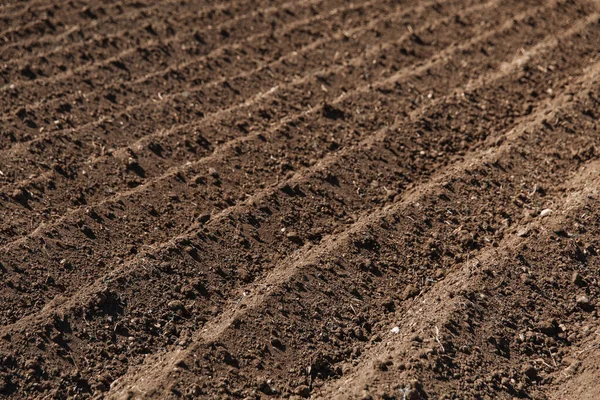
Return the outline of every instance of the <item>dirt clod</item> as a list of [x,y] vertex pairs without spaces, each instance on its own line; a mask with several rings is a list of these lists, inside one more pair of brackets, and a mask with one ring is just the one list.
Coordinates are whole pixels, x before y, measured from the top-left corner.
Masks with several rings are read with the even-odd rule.
[[586,286],[586,282],[577,271],[572,274],[571,281],[572,283],[580,287],[582,287]]
[[412,285],[408,285],[404,290],[402,294],[402,298],[405,300],[412,298],[418,295],[419,294],[419,290],[414,286]]
[[173,301],[169,301],[167,305],[168,305],[169,309],[176,311],[184,310],[185,308],[183,302],[179,300],[171,300]]
[[299,234],[298,233],[294,231],[291,231],[286,234],[287,239],[291,241],[292,242],[301,244],[303,241]]

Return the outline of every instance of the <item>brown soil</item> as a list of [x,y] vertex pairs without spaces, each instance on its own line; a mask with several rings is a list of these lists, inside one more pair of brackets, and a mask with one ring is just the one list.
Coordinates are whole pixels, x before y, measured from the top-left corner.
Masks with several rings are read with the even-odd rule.
[[233,398],[396,399],[600,399],[600,280],[600,4],[591,0],[225,0],[104,1],[10,0],[0,4],[0,296],[0,397],[11,399]]

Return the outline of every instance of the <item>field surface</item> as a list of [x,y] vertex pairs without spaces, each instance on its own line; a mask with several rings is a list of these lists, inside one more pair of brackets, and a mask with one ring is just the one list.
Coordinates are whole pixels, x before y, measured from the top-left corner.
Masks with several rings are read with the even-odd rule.
[[4,0],[0,10],[0,398],[13,399],[441,399],[600,399],[600,357],[600,4],[591,0],[108,0],[104,1]]

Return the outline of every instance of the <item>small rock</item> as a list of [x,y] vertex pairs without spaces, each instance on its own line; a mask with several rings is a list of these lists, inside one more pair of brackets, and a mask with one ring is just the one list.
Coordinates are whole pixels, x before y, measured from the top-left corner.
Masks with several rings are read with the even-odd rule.
[[530,275],[526,273],[522,273],[521,275],[520,273],[520,279],[522,283],[527,284],[531,284],[533,283],[533,279],[531,279]]
[[359,398],[361,399],[359,400],[373,400],[373,396],[367,391],[369,390],[363,390]]
[[543,217],[550,215],[553,211],[550,209],[545,209],[540,212],[540,216]]
[[377,343],[382,341],[382,339],[380,335],[376,334],[372,336],[370,340],[371,343]]
[[366,341],[367,339],[362,328],[358,326],[357,326],[352,329],[352,335],[358,339],[362,341]]
[[405,400],[421,400],[423,399],[428,397],[424,395],[423,391],[423,387],[421,383],[421,382],[416,379],[412,379],[409,383],[407,390],[404,395]]
[[534,105],[525,103],[525,104],[522,105],[522,113],[525,115],[530,115],[533,110],[533,106]]
[[576,302],[580,307],[584,307],[589,306],[590,302],[590,298],[586,295],[578,295],[576,298]]
[[206,184],[206,179],[205,177],[201,175],[197,175],[192,179],[195,184],[200,185]]
[[435,350],[432,348],[430,347],[422,349],[418,354],[417,354],[419,358],[424,359],[428,359],[429,356],[433,354],[434,354]]
[[103,392],[105,392],[109,390],[109,386],[104,382],[100,381],[101,382],[96,382],[91,386],[94,391]]
[[576,360],[577,361],[572,362],[564,371],[567,375],[571,375],[576,374],[581,365],[581,362]]
[[422,390],[423,387],[420,381],[416,379],[411,379],[411,380],[409,383],[409,387],[412,389],[418,390]]
[[400,328],[397,326],[396,326],[392,328],[391,331],[392,333],[396,334],[400,332]]
[[520,237],[526,237],[530,234],[530,230],[527,228],[523,228],[517,232],[517,236]]

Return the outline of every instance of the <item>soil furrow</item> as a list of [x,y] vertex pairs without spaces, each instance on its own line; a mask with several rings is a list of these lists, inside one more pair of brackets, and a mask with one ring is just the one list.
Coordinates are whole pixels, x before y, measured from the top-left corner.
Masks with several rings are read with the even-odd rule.
[[[240,153],[232,146],[227,148],[227,153],[219,154],[223,152],[215,153],[214,160],[212,161],[227,162],[231,162],[231,159],[228,157],[233,157],[237,158],[241,155],[235,153]],[[118,204],[126,197],[124,196],[134,198],[142,195],[141,191],[141,187],[128,192],[122,193],[118,195],[111,199],[111,204]],[[173,184],[170,181],[174,179],[174,182],[177,182],[179,180],[178,176],[179,174],[177,170],[175,170],[169,173],[169,181],[166,181],[165,177],[160,177],[159,180],[162,185],[166,185],[168,186]],[[272,171],[267,170],[262,173],[263,174],[271,175],[274,172],[275,172],[277,177],[281,174],[282,177],[290,171],[283,169],[279,169],[279,172],[275,171]],[[48,227],[43,227],[45,232],[52,231],[57,228],[59,228],[63,225],[65,225],[62,220],[59,220],[60,223],[54,224]],[[187,167],[185,172],[193,178],[199,168],[195,167]],[[79,218],[85,216],[85,211],[87,208],[89,213],[90,208],[85,207],[81,210],[82,212]],[[191,205],[185,201],[181,201],[181,206],[185,207],[189,207]],[[228,180],[232,178],[231,182],[233,183],[233,179],[237,180],[237,173],[232,175]],[[15,243],[9,247],[15,248],[17,244],[21,247],[22,243]],[[206,168],[212,165],[207,162],[210,160],[205,160],[207,165],[203,166]],[[261,182],[257,181],[254,185],[260,186]],[[114,226],[115,229],[123,229],[123,227]],[[4,248],[5,251],[9,249],[6,245]],[[322,120],[322,118],[318,118],[317,123]],[[336,148],[330,148],[330,151],[334,151]],[[245,198],[242,192],[241,200]],[[95,244],[98,244],[99,239],[96,239]],[[260,177],[253,177],[253,181]],[[172,217],[166,216],[166,220]],[[260,144],[263,140],[258,139]],[[247,153],[248,149],[241,154]],[[33,236],[31,239],[35,241],[36,240]],[[97,207],[95,212],[100,210]],[[285,123],[281,125],[285,128]],[[242,186],[242,190],[247,189]],[[147,186],[144,191],[149,189]],[[38,232],[34,233],[37,237]],[[226,207],[229,205],[225,204],[223,205]],[[186,182],[189,178],[185,178]],[[214,199],[221,198],[219,196]],[[217,209],[221,208],[217,205]],[[114,229],[111,226],[110,230]],[[69,225],[73,223],[70,221]],[[202,185],[198,188],[200,188],[204,185]],[[105,206],[102,203],[101,206]],[[160,231],[155,233],[161,233]],[[148,205],[145,206],[147,209]],[[180,212],[182,210],[177,210]],[[249,179],[250,177],[245,178]],[[151,190],[155,190],[155,188]],[[76,224],[72,226],[76,226]],[[193,203],[190,204],[193,205]]]
[[[270,33],[261,32],[245,38],[246,47],[236,43],[219,47],[199,56],[187,57],[184,63],[175,62],[137,78],[123,82],[101,85],[91,91],[74,94],[67,99],[58,98],[48,102],[44,101],[36,103],[24,111],[27,115],[8,114],[7,119],[16,127],[20,127],[25,137],[21,138],[12,133],[8,142],[28,142],[32,140],[39,140],[49,136],[55,131],[62,133],[86,122],[91,122],[88,108],[93,107],[99,108],[92,115],[96,120],[100,116],[100,122],[109,118],[108,116],[124,104],[128,104],[130,98],[134,99],[141,95],[148,96],[149,88],[155,88],[151,94],[155,96],[163,91],[171,90],[170,86],[177,85],[183,86],[178,90],[190,89],[190,83],[181,81],[189,76],[190,81],[206,84],[207,82],[225,78],[242,66],[248,69],[257,66],[257,59],[263,58],[267,63],[271,55],[279,57],[275,48],[270,54],[264,50],[264,44],[290,34],[306,41],[308,37],[306,29],[319,23],[326,24],[324,20],[332,14],[341,13],[360,12],[364,6],[360,3],[347,6],[334,7],[337,3],[344,4],[344,1],[327,2],[331,9],[287,25]],[[52,121],[39,120],[35,115],[44,115],[48,113],[54,113],[56,119]],[[298,45],[291,39],[288,47]],[[366,4],[373,6],[375,2],[371,1]],[[128,113],[121,108],[120,113]],[[215,74],[216,68],[220,74]],[[378,10],[369,10],[374,13]],[[40,130],[45,132],[40,135]],[[362,23],[355,20],[354,23]]]
[[[43,181],[39,179],[29,180],[30,184],[23,186],[24,182],[17,183],[16,186],[22,188],[22,190],[28,190],[32,187],[34,187]],[[239,107],[238,105],[229,110],[217,111],[212,115],[210,117],[228,117],[230,112]],[[167,167],[180,164],[183,160],[165,155],[164,157],[168,162]],[[143,142],[141,139],[129,147],[134,148],[141,148],[146,143],[150,143],[149,137],[145,137]],[[182,131],[186,128],[185,124],[181,127],[177,127],[177,129],[171,128],[168,132],[170,138],[178,131]],[[91,148],[84,148],[80,150],[83,156],[89,155],[95,149]],[[162,140],[158,142],[154,141],[153,143],[162,145],[162,147],[169,148],[168,139],[165,143],[165,138],[162,138]],[[145,172],[145,177],[150,177],[156,174],[156,169],[150,169]],[[21,173],[25,175],[36,173],[37,168],[27,171],[26,169],[22,169]],[[95,201],[95,196],[88,191],[88,197],[86,202]],[[43,177],[47,183],[48,176],[52,174],[58,175],[53,169],[49,174],[45,174]],[[90,168],[90,159],[80,165],[86,168]],[[303,82],[304,78],[301,78],[294,82],[295,86],[299,86]],[[94,159],[94,163],[105,161],[106,157],[104,157],[104,161],[102,157]],[[7,193],[13,192],[9,186],[4,188],[4,192]],[[66,182],[72,189],[74,186],[72,180]],[[4,166],[0,169],[7,171],[13,170],[13,168],[8,168]],[[43,200],[46,202],[50,201],[54,203],[59,203],[50,199],[47,197]],[[144,158],[138,158],[138,161],[142,164],[146,165],[146,162],[142,162]],[[90,175],[85,176],[80,176],[86,180],[90,180]],[[242,102],[241,105],[245,108],[250,108],[246,106],[246,102]],[[53,192],[59,195],[61,195],[60,189]],[[101,147],[102,143],[93,145],[97,147]],[[212,140],[212,137],[205,137],[206,140]],[[262,94],[258,91],[258,96],[262,98]],[[116,155],[119,151],[118,149],[113,151]],[[199,127],[196,123],[194,129],[198,129]],[[9,216],[7,213],[6,217],[14,218],[14,216]],[[208,119],[203,121],[206,123],[211,118],[206,118]],[[32,202],[31,207],[37,208]],[[19,155],[16,156],[15,160],[19,159]],[[312,76],[314,80],[314,74],[308,74]],[[273,94],[268,92],[267,91],[266,95]],[[150,164],[151,166],[154,161],[151,161]],[[336,48],[333,46],[332,51]],[[119,142],[113,141],[114,144]],[[187,160],[190,160],[189,155]],[[305,63],[301,67],[306,65]],[[269,121],[265,121],[266,124]],[[50,159],[48,162],[52,162]],[[158,133],[163,133],[159,131]]]
[[[0,18],[0,29],[7,27],[0,34],[5,45],[0,46],[3,61],[8,60],[17,55],[10,49],[16,46],[26,46],[52,39],[59,37],[70,29],[74,23],[76,24],[79,17],[84,23],[98,18],[97,12],[107,15],[106,7],[115,7],[113,11],[122,12],[125,4],[121,3],[113,4],[104,3],[102,7],[89,7],[82,1],[78,6],[72,2],[66,6],[54,5],[37,10],[28,7],[19,15],[7,15]],[[26,20],[17,21],[20,16],[24,16]],[[141,7],[143,3],[139,2],[136,8]]]
[[[62,63],[65,58],[75,58],[75,55],[63,53],[93,46],[106,47],[106,43],[111,43],[113,47],[120,41],[126,40],[126,36],[136,35],[148,39],[152,34],[144,27],[137,29],[134,34],[129,27],[121,30],[116,30],[117,22],[123,21],[123,24],[129,24],[144,25],[130,17],[138,15],[146,20],[152,18],[159,20],[168,18],[159,14],[148,15],[148,11],[155,9],[160,12],[164,12],[163,4],[157,3],[142,11],[137,8],[117,14],[118,18],[111,14],[106,15],[102,18],[94,17],[92,22],[84,25],[80,24],[73,25],[59,34],[15,42],[11,42],[12,54],[6,48],[2,48],[4,58],[8,61],[3,67],[2,74],[6,76],[20,67],[13,64],[40,64],[41,59],[47,65],[53,57],[58,59],[52,63]],[[213,8],[209,8],[203,11],[195,10],[193,14],[199,15],[203,13],[216,14],[217,11],[222,9],[224,5],[220,4]],[[181,17],[180,10],[170,10],[170,13]],[[116,26],[107,27],[105,22],[109,22]],[[48,70],[44,70],[42,75],[48,75]],[[56,71],[62,68],[56,65]],[[119,47],[125,47],[121,43]],[[22,55],[18,59],[16,55]],[[46,44],[47,49],[42,45]],[[13,83],[18,84],[19,80]]]
[[[118,279],[116,283],[118,286],[119,284]],[[375,153],[381,153],[381,151],[377,152]],[[242,237],[244,233],[242,231]],[[138,278],[140,278],[136,276],[136,280]],[[149,268],[151,268],[150,266]],[[346,183],[345,184],[346,186]],[[139,283],[139,280],[138,281]]]
[[[73,25],[67,30],[59,35],[50,36],[54,44],[48,51],[44,52],[39,39],[33,42],[15,43],[16,48],[12,51],[4,50],[3,57],[10,62],[4,64],[0,74],[6,82],[5,89],[12,85],[17,87],[22,83],[32,82],[32,76],[22,76],[21,71],[24,66],[33,66],[36,75],[43,78],[65,72],[71,64],[89,64],[100,61],[131,47],[139,47],[141,43],[157,39],[170,40],[178,33],[191,31],[195,37],[200,37],[208,29],[198,29],[198,25],[212,30],[226,28],[240,20],[251,18],[263,14],[277,14],[298,4],[290,1],[277,5],[272,1],[262,4],[247,0],[243,2],[220,3],[212,7],[198,7],[194,4],[178,2],[174,8],[167,7],[163,4],[156,4],[146,9],[135,8],[127,12],[122,12],[115,17],[109,13],[105,17],[93,19],[91,23]],[[88,51],[91,46],[100,50],[92,58]],[[130,30],[132,25],[140,27],[134,31]],[[25,58],[21,47],[25,47],[27,56]],[[281,10],[273,10],[276,5]],[[160,15],[166,11],[169,15]],[[149,13],[155,10],[158,14]],[[230,17],[237,14],[240,17]]]
[[[295,365],[292,374],[299,379],[292,387],[314,385],[319,379],[335,377],[344,371],[337,366],[350,358],[350,351],[343,355],[335,349],[345,340],[354,344],[352,352],[360,354],[369,341],[375,347],[394,325],[392,320],[362,321],[368,327],[365,339],[356,334],[357,316],[366,309],[404,308],[400,289],[392,298],[382,295],[382,288],[391,285],[414,285],[416,293],[427,295],[432,282],[443,278],[462,252],[464,257],[473,253],[480,266],[486,251],[496,253],[493,243],[509,235],[507,242],[518,241],[517,232],[537,214],[547,204],[558,208],[563,191],[572,187],[567,184],[556,191],[530,195],[531,208],[514,202],[511,210],[506,208],[507,199],[515,198],[523,188],[544,187],[555,178],[563,182],[580,167],[582,160],[572,157],[569,146],[564,146],[562,154],[553,155],[560,168],[554,168],[549,162],[539,163],[550,155],[543,152],[544,146],[561,136],[561,123],[567,121],[570,113],[582,106],[600,106],[586,94],[575,99],[562,95],[525,124],[503,135],[504,140],[498,148],[466,155],[464,160],[428,182],[403,195],[400,201],[362,217],[348,229],[321,242],[317,247],[304,249],[273,269],[267,277],[243,289],[244,299],[224,307],[229,312],[205,326],[189,348],[161,356],[162,362],[151,358],[131,381],[114,384],[114,396],[130,391],[139,395],[163,397],[176,392],[203,394],[235,395],[253,387],[264,392],[280,393],[286,381],[280,377],[291,372],[277,364]],[[410,236],[407,225],[414,226],[415,207],[425,210],[425,230],[438,233],[434,241],[415,241],[415,236],[428,236],[426,231]],[[354,387],[357,396],[365,396],[364,388],[368,386],[370,373],[381,374],[388,368],[377,369],[379,364],[367,361],[360,364],[368,370],[356,374],[362,378]],[[598,64],[569,90],[580,93],[582,88],[598,89]],[[330,343],[330,354],[310,354],[310,344],[305,342],[308,331],[313,339]],[[596,122],[585,118],[580,124],[567,122],[569,130],[585,133]],[[329,315],[337,315],[336,322],[326,323],[312,313],[326,307]],[[421,256],[420,260],[398,260],[398,248],[411,248],[410,257]],[[472,219],[472,210],[479,205],[490,210],[485,219]],[[275,325],[259,316],[279,314],[289,324]],[[600,140],[592,135],[580,134],[576,139],[585,147]],[[264,364],[257,375],[256,365],[249,362],[259,354],[273,361]],[[480,195],[482,182],[494,185],[498,188],[484,197]],[[229,382],[226,387],[204,377],[207,371]],[[369,352],[381,364],[389,359],[375,349]],[[407,375],[402,386],[392,378],[396,390],[408,387],[411,377]],[[270,382],[261,389],[260,376],[271,376]],[[550,125],[559,125],[549,133],[545,117],[551,118]],[[418,271],[415,276],[407,277],[408,268]],[[349,280],[340,291],[339,282],[350,276]],[[436,372],[434,361],[424,365]],[[382,154],[382,149],[367,149],[374,154]],[[427,353],[427,360],[433,359],[438,352]],[[181,376],[188,387],[177,386]],[[313,372],[307,372],[306,366],[321,369]],[[348,398],[348,391],[342,391],[339,398]],[[225,351],[230,361],[219,359]],[[373,247],[362,247],[367,238]],[[509,226],[502,226],[507,217],[511,219]],[[413,293],[403,302],[412,303]],[[521,215],[525,207],[529,220]],[[235,347],[241,349],[238,353],[228,350]],[[556,106],[566,102],[565,110]],[[359,311],[354,310],[347,304],[354,304]],[[528,392],[522,389],[520,395],[526,396]],[[582,181],[579,175],[571,180]],[[315,357],[325,358],[315,363]],[[411,316],[403,310],[400,315]],[[131,388],[145,388],[141,392]],[[292,332],[303,332],[303,337]]]
[[[485,369],[492,362],[481,357],[485,353],[495,356],[494,365],[497,370],[488,382],[480,382],[480,393],[501,391],[502,397],[511,398],[514,394],[523,395],[531,389],[534,398],[542,394],[537,382],[550,386],[564,385],[577,370],[577,349],[585,346],[589,333],[576,334],[592,318],[586,318],[586,310],[576,305],[575,298],[583,292],[598,297],[597,289],[587,285],[583,279],[577,284],[571,280],[575,273],[590,278],[590,267],[597,266],[594,254],[586,253],[581,259],[568,248],[585,243],[588,249],[598,248],[598,240],[592,237],[598,233],[594,206],[598,201],[600,183],[598,179],[599,163],[596,159],[582,164],[575,174],[562,184],[556,196],[544,199],[544,203],[552,205],[554,212],[548,216],[530,216],[501,240],[498,247],[486,249],[473,259],[455,266],[428,290],[409,302],[381,324],[383,341],[373,345],[356,366],[350,368],[343,379],[330,382],[320,394],[324,398],[353,398],[365,395],[364,387],[379,380],[385,382],[385,391],[400,393],[415,389],[411,381],[423,382],[420,391],[427,391],[427,383],[439,377],[441,370],[430,367],[435,363],[447,364],[449,359],[470,358],[475,370]],[[458,380],[455,372],[446,370],[444,374],[445,384],[430,396],[464,393],[469,387]],[[382,361],[393,360],[391,365],[411,362],[419,367],[408,369],[392,382],[374,366]],[[536,316],[528,309],[523,317],[515,317],[515,311],[523,308],[515,293],[531,298],[543,296],[543,311]],[[518,370],[501,354],[511,348],[522,364],[536,369],[536,375],[524,374],[525,369]],[[526,260],[552,265],[551,276],[534,283],[539,273],[531,269]],[[484,348],[474,352],[472,338],[482,333],[487,337],[502,338],[505,343],[498,343],[497,339],[485,344]],[[554,331],[543,328],[545,323],[564,313],[573,315],[560,321],[561,328]],[[438,347],[419,362],[414,357],[427,343]],[[548,295],[543,287],[561,287],[561,295]],[[383,329],[402,325],[402,335],[391,334]],[[557,226],[575,233],[569,238],[556,233]],[[427,339],[423,345],[415,344],[415,335]],[[521,277],[520,282],[509,282],[509,277],[514,274]],[[520,230],[530,231],[526,236],[516,234]],[[504,322],[490,326],[488,320]],[[549,255],[549,247],[555,254]]]
[[0,8],[0,284],[0,398],[12,399],[350,398],[376,400],[563,398],[582,400],[596,397],[600,341],[597,337],[600,259],[600,177],[600,3],[596,0],[280,0],[134,0],[86,1],[6,0]]
[[[131,81],[128,86],[116,84],[102,87],[95,91],[81,94],[79,97],[80,105],[76,100],[73,107],[68,106],[69,101],[61,100],[62,105],[51,102],[28,108],[29,118],[25,121],[18,116],[7,116],[7,123],[23,128],[30,123],[30,135],[36,134],[31,140],[19,141],[13,147],[36,143],[56,135],[88,127],[95,127],[106,120],[110,121],[124,114],[128,115],[134,111],[141,112],[135,103],[131,105],[129,99],[136,99],[140,96],[148,96],[149,87],[156,87],[155,96],[163,91],[172,93],[166,96],[165,100],[175,97],[183,98],[183,93],[194,94],[207,86],[225,82],[229,78],[235,79],[237,70],[247,71],[257,65],[255,57],[264,57],[265,63],[285,57],[290,57],[290,52],[278,57],[278,51],[271,52],[275,55],[272,60],[269,54],[260,49],[265,39],[265,34],[258,34],[246,39],[249,49],[236,46],[239,52],[226,54],[218,50],[187,61],[183,64],[178,64]],[[299,46],[306,41],[306,28],[318,23],[329,17],[337,18],[339,13],[360,12],[363,8],[375,3],[372,1],[365,4],[360,3],[333,9],[325,14],[318,14],[311,18],[290,24],[275,33],[279,36],[298,36],[298,43],[289,40],[291,46]],[[34,116],[38,114],[57,113],[56,117],[61,125],[69,125],[69,129],[48,125]],[[192,82],[200,82],[201,85],[192,86],[182,81],[184,71]],[[214,70],[218,65],[220,72],[215,78]],[[155,98],[140,104],[149,104],[159,99]],[[92,115],[88,109],[92,107],[98,108]],[[70,110],[57,111],[57,107],[66,107]],[[222,66],[223,59],[231,60]],[[129,105],[123,109],[124,103]],[[113,102],[107,99],[113,97]],[[36,133],[41,130],[42,135]]]
[[[233,1],[221,2],[203,2],[202,7],[198,7],[192,2],[165,0],[163,1],[146,3],[138,1],[131,3],[123,2],[110,5],[105,3],[95,6],[82,1],[79,7],[72,3],[68,5],[72,13],[61,14],[61,9],[57,4],[47,11],[37,12],[26,10],[27,16],[36,20],[27,22],[34,27],[38,24],[41,29],[53,29],[50,34],[39,36],[40,31],[29,30],[17,38],[4,37],[5,45],[0,47],[3,60],[10,61],[15,58],[27,54],[28,58],[43,54],[42,50],[53,45],[60,43],[59,49],[69,44],[76,45],[83,40],[98,35],[106,35],[113,36],[118,27],[128,23],[132,26],[141,25],[135,32],[141,39],[145,37],[143,22],[147,21],[156,23],[165,21],[178,22],[178,18],[184,17],[188,15],[185,10],[195,6],[197,15],[210,14],[214,17],[213,25],[228,15],[243,15],[246,11],[243,7],[246,2]],[[17,34],[23,27],[17,27],[14,16],[7,16],[3,19],[11,26],[10,30]],[[250,9],[259,10],[262,6],[253,0]],[[132,37],[133,31],[121,31]],[[113,9],[107,10],[107,4]]]
[[[116,54],[49,76],[44,76],[9,87],[4,93],[11,98],[0,111],[4,113],[14,113],[43,96],[49,100],[55,96],[58,88],[68,88],[75,93],[82,88],[82,83],[89,89],[109,84],[116,81],[125,82],[155,70],[159,66],[165,68],[180,59],[184,59],[240,46],[248,36],[248,31],[257,32],[267,37],[275,27],[299,20],[312,18],[317,11],[311,5],[322,4],[322,8],[326,8],[337,3],[318,0],[308,0],[300,7],[296,7],[294,13],[278,13],[278,18],[275,22],[268,15],[279,11],[281,7],[272,7],[260,13],[253,12],[205,30],[199,36],[194,25],[173,34],[168,33],[166,38],[160,37],[151,39],[135,46],[123,49]],[[131,69],[134,64],[136,70],[133,74]]]
[[[190,3],[179,1],[168,1],[144,3],[140,2],[119,4],[113,5],[115,13],[108,12],[104,7],[72,7],[80,18],[84,18],[85,25],[78,23],[69,14],[60,19],[68,21],[68,27],[65,31],[52,35],[48,35],[40,37],[24,38],[17,41],[8,41],[6,46],[1,47],[5,60],[12,61],[10,55],[20,54],[25,51],[28,56],[25,60],[46,54],[41,51],[46,47],[60,43],[59,48],[55,48],[49,51],[56,51],[61,49],[66,45],[74,46],[81,45],[78,41],[91,38],[95,35],[106,35],[111,38],[118,32],[124,33],[128,31],[116,31],[117,26],[128,21],[133,24],[138,24],[137,15],[147,20],[151,19],[160,20],[170,15],[176,15],[182,12],[179,7],[189,7]],[[230,1],[216,4],[211,6],[209,2],[203,2],[204,7],[196,9],[199,16],[203,13],[214,13],[214,17],[219,17],[218,11],[225,10],[225,14],[234,14],[227,8],[235,5]],[[39,16],[29,13],[34,17],[39,18]],[[57,18],[54,12],[51,17]],[[237,1],[237,7],[242,5]],[[142,30],[136,29],[136,34]],[[14,19],[11,24],[14,28]],[[63,21],[57,20],[55,24]]]
[[[176,169],[174,172],[178,172]],[[169,175],[172,175],[172,173],[169,173]],[[258,139],[256,137],[253,139]],[[189,157],[187,159],[189,162]]]
[[[57,195],[63,196],[65,195],[69,196],[69,192],[68,189],[73,188],[72,181],[64,181],[68,186],[65,192],[59,190],[55,190],[60,188],[53,184],[53,191]],[[251,136],[246,136],[241,138],[241,142],[250,139],[261,142],[260,136],[259,138],[260,132]],[[171,177],[178,172],[178,168],[174,168],[162,176],[157,179],[160,180],[164,178]],[[224,148],[228,149],[229,152],[235,143],[235,142],[233,143],[226,143]],[[10,216],[16,223],[16,218],[14,214],[12,215],[7,213],[6,215],[7,219]],[[296,114],[294,118],[302,117],[306,112],[302,112]],[[88,179],[92,175],[86,174],[79,176],[84,179]],[[45,203],[51,201],[51,197],[43,196],[46,198],[42,201]],[[93,196],[91,192],[87,191],[88,195],[88,199],[93,199]],[[129,186],[138,186],[135,184],[131,185],[126,182],[122,182],[119,184],[123,185],[125,184]],[[22,205],[16,205],[18,213],[20,208],[22,211]],[[109,162],[114,164],[115,159],[112,160],[108,159]],[[140,148],[139,143],[133,148]],[[239,129],[235,129],[235,133],[239,135],[238,130]],[[200,155],[204,155],[206,151],[202,151]],[[117,166],[117,170],[121,169],[118,163]],[[149,175],[149,172],[145,171],[145,175]],[[286,124],[278,124],[279,127]],[[188,161],[190,160],[189,155],[186,160]],[[132,177],[138,177],[135,173]],[[179,159],[177,159],[178,163],[174,164],[179,165]],[[83,211],[84,206],[79,208]],[[100,174],[106,174],[100,171],[99,170]],[[206,162],[211,159],[208,159],[203,161]],[[189,171],[190,167],[185,169]],[[91,174],[97,173],[92,171]],[[164,147],[168,148],[168,144]],[[86,200],[86,204],[90,201]],[[286,119],[285,123],[289,122]],[[35,186],[35,181],[32,185]],[[101,192],[97,194],[104,194]],[[211,150],[210,148],[205,150]],[[144,168],[148,168],[145,165]],[[138,182],[139,185],[142,182]],[[273,129],[278,129],[277,127]],[[138,160],[141,161],[139,157]],[[153,180],[148,180],[151,182]],[[117,184],[119,182],[114,182]],[[182,161],[185,162],[185,159]],[[223,146],[219,146],[219,148]],[[120,163],[119,161],[116,162]],[[142,187],[139,188],[142,189]],[[110,194],[110,192],[107,193]]]

